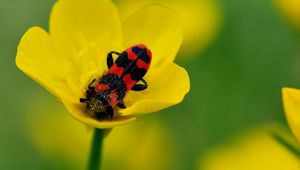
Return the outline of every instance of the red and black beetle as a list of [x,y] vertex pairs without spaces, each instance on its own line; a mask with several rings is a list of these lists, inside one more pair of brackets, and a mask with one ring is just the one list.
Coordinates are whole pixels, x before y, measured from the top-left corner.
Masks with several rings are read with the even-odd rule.
[[[126,108],[123,102],[123,100],[127,92],[131,90],[138,91],[145,90],[148,86],[147,82],[143,78],[150,66],[152,55],[150,50],[146,46],[141,44],[142,45],[136,45],[127,49],[124,52],[120,53],[113,51],[107,54],[107,65],[109,70],[95,83],[96,79],[95,79],[90,83],[86,92],[86,99],[80,98],[80,102],[85,102],[88,111],[92,111],[98,119],[111,119],[114,115],[112,107],[116,105],[121,108]],[[114,63],[113,59],[112,54],[119,56]],[[137,84],[140,80],[144,84]]]

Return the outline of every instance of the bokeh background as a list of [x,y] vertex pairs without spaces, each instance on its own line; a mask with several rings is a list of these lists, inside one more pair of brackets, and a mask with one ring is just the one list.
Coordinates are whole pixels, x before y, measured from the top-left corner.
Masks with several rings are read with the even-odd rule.
[[[212,15],[204,14],[202,19],[207,19],[207,23],[203,22],[199,28],[212,24],[210,28],[197,40],[184,44],[175,61],[188,70],[191,81],[191,90],[183,102],[174,107],[143,117],[144,123],[135,123],[117,128],[111,132],[105,142],[104,149],[104,169],[202,169],[198,165],[206,156],[207,152],[229,142],[237,135],[246,133],[248,129],[271,122],[276,122],[289,133],[284,116],[281,98],[281,88],[285,86],[294,87],[300,87],[300,44],[299,29],[288,20],[286,15],[282,12],[276,0],[230,0],[222,1],[203,0],[214,4],[214,10]],[[0,88],[1,93],[0,104],[0,169],[80,169],[84,168],[89,149],[90,129],[73,120],[67,113],[61,104],[57,102],[53,96],[16,68],[15,61],[15,56],[18,43],[24,33],[29,27],[37,25],[47,29],[50,12],[55,0],[1,0],[0,13],[0,75],[1,79]],[[116,1],[120,9],[126,9],[126,0]],[[188,23],[196,23],[200,17],[184,21]],[[168,0],[165,5],[179,3]],[[204,9],[195,10],[195,14],[202,13]]]

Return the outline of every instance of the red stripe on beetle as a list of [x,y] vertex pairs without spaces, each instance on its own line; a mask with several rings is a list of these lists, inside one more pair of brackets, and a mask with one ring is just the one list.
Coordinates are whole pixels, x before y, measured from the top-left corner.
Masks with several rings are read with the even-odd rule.
[[132,50],[132,48],[127,49],[126,51],[128,55],[127,56],[129,60],[134,60],[138,57],[137,56]]
[[95,87],[95,91],[97,92],[101,90],[101,91],[105,91],[109,89],[109,85],[107,84],[103,84],[97,83]]
[[149,57],[150,57],[150,62],[152,57],[152,52],[148,49],[146,49],[146,52]]
[[115,63],[109,70],[107,73],[110,74],[115,74],[119,76],[121,76],[124,71],[124,68],[122,67],[118,67]]
[[125,74],[127,75],[123,76],[123,81],[124,81],[126,86],[126,90],[128,91],[135,85],[137,81],[133,80],[132,79],[130,74]]
[[118,96],[115,90],[112,90],[110,94],[109,93],[110,101],[110,105],[112,105],[112,106],[117,104],[118,102]]
[[147,70],[148,70],[149,66],[149,64],[145,63],[143,60],[139,59],[138,61],[137,59],[136,66],[139,68],[143,68]]

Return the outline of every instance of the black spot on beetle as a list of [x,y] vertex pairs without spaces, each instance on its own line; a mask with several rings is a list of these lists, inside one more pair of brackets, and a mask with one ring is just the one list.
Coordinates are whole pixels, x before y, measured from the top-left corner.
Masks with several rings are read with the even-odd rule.
[[124,69],[128,67],[133,61],[134,60],[129,60],[128,57],[128,55],[126,51],[124,51],[117,59],[115,62],[116,63],[118,67],[123,67]]
[[140,47],[136,46],[132,48],[132,50],[138,57],[140,59],[147,63],[151,62],[150,61],[150,58],[147,54],[147,53],[146,49],[138,48]]

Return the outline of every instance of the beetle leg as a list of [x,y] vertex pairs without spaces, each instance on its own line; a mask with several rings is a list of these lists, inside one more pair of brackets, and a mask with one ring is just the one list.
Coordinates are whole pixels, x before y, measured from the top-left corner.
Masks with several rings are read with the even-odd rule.
[[147,89],[148,85],[146,81],[143,79],[140,80],[145,84],[135,84],[132,88],[131,90],[136,91],[141,91]]
[[93,92],[95,88],[94,86],[93,88],[92,84],[95,84],[93,83],[97,80],[95,79],[93,79],[91,83],[88,85],[88,89],[86,91],[86,95],[87,97],[91,95]]
[[[91,95],[91,94],[94,89],[94,87],[92,85],[96,80],[97,79],[93,79],[91,83],[88,85],[88,89],[86,91],[87,96]],[[87,101],[87,99],[81,98],[80,97],[80,102],[83,103]]]
[[119,57],[120,53],[113,51],[112,51],[108,53],[107,58],[107,65],[109,69],[113,64],[114,63],[113,59],[112,54],[118,55]]
[[119,102],[118,104],[117,102],[117,106],[120,108],[125,109],[126,107],[123,102]]
[[87,101],[87,99],[81,98],[80,97],[80,102],[83,103]]
[[88,85],[88,89],[90,89],[95,88],[91,85],[97,80],[95,79],[93,79],[91,83]]

